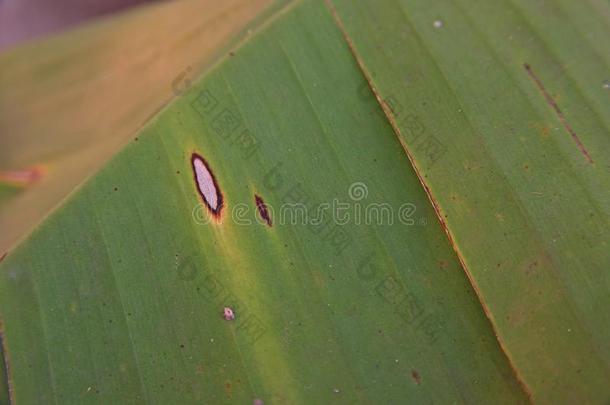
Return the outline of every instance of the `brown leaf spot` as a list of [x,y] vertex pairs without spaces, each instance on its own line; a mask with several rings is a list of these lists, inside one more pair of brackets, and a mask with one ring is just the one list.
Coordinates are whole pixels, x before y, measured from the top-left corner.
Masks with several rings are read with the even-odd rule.
[[411,376],[414,381],[417,385],[420,385],[421,383],[421,378],[418,372],[414,369],[411,372]]
[[261,218],[265,221],[267,225],[271,227],[272,225],[272,219],[269,212],[268,208],[263,199],[259,195],[255,195],[255,203],[258,210],[258,212]]

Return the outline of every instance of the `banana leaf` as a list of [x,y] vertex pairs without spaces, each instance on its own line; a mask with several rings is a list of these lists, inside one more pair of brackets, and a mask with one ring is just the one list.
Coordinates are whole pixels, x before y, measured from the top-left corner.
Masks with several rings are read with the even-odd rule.
[[336,0],[335,15],[365,75],[371,83],[436,210],[509,359],[536,402],[567,403],[581,402],[602,403],[610,399],[610,314],[602,309],[610,306],[610,173],[608,88],[604,85],[610,60],[610,49],[602,39],[609,36],[608,3],[592,1],[585,5],[566,1],[501,1],[492,3],[474,0],[450,2],[387,1],[354,3]]
[[[591,0],[586,9],[557,2],[359,2],[296,1],[274,8],[248,37],[153,116],[105,166],[80,186],[0,262],[0,304],[5,400],[15,403],[524,403],[604,403],[608,398],[608,298],[608,184],[603,79],[604,47],[593,42],[607,31],[607,4]],[[585,31],[588,46],[570,47],[566,35]],[[580,62],[569,71],[556,62],[578,57]],[[551,84],[544,77],[562,73]],[[596,90],[584,84],[598,80]]]

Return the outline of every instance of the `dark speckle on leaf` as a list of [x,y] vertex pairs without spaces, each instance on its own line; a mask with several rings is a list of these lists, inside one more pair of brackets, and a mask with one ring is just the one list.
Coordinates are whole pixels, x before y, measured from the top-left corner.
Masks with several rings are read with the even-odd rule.
[[420,385],[421,383],[421,378],[418,372],[414,369],[411,372],[411,376],[414,381],[417,385]]
[[268,226],[272,226],[272,219],[267,206],[264,201],[259,195],[255,195],[255,203],[259,213],[260,217],[266,222]]

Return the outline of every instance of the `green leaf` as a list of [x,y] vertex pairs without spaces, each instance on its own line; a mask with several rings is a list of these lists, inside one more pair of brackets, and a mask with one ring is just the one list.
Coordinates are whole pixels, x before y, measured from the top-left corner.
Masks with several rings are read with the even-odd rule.
[[2,334],[0,334],[0,404],[6,404],[10,403],[10,383],[8,379],[9,376],[7,366],[7,362],[5,358],[4,347],[4,338]]
[[[263,30],[149,122],[136,138],[37,228],[0,265],[0,302],[14,398],[18,403],[132,403],[251,403],[257,398],[269,403],[398,403],[402,402],[523,403],[527,399],[494,335],[490,325],[401,146],[367,84],[328,8],[322,2],[306,1],[279,11]],[[193,152],[206,159],[224,198],[220,221],[213,220],[202,205],[190,164]],[[349,205],[352,218],[346,223],[291,223],[300,203],[308,208],[309,219],[320,217],[312,207],[322,203]],[[393,222],[371,223],[370,207],[384,205],[392,213]],[[262,197],[272,214],[272,227],[257,219],[255,195]],[[228,322],[221,315],[224,307],[235,309],[236,319]],[[369,214],[356,216],[356,206]]]
[[435,206],[442,221],[511,362],[537,402],[560,403],[601,403],[610,399],[610,312],[609,241],[610,177],[608,89],[604,85],[610,60],[607,44],[610,31],[608,2],[593,1],[581,4],[567,1],[497,1],[461,0],[454,2],[395,1],[361,2],[335,1],[336,13],[360,65],[382,103]]

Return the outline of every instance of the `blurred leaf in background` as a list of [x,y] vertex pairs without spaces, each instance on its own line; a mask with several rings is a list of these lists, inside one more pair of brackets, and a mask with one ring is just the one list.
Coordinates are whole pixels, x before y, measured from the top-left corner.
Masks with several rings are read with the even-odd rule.
[[159,3],[133,9],[115,17],[101,20],[47,39],[22,46],[0,54],[0,182],[15,173],[36,169],[42,174],[37,182],[24,184],[18,190],[3,192],[0,198],[0,251],[4,252],[37,223],[76,186],[97,170],[132,137],[140,126],[173,97],[182,93],[202,70],[242,38],[281,3],[268,0],[245,0],[215,1],[185,0]]

